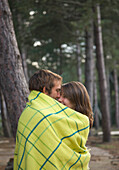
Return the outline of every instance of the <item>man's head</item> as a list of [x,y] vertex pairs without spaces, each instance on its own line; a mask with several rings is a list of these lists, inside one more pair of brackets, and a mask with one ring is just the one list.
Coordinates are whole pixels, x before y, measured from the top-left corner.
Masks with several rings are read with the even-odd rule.
[[29,89],[30,91],[35,90],[42,92],[46,94],[55,99],[58,99],[60,97],[60,93],[62,81],[62,77],[59,75],[48,70],[40,69],[42,70],[40,70],[35,73],[34,74],[30,79],[29,82]]

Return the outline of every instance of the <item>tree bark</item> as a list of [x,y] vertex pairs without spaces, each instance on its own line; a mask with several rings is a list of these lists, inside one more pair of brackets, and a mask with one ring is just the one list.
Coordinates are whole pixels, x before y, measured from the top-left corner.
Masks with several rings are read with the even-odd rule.
[[101,23],[100,8],[98,4],[95,9],[97,16],[97,20],[95,24],[95,37],[96,49],[97,65],[99,81],[100,95],[101,104],[102,120],[103,139],[104,142],[109,142],[110,140],[110,114],[108,100],[107,85],[105,69],[104,59],[103,50],[102,33],[101,27]]
[[77,43],[77,67],[78,81],[81,82],[82,82],[82,75],[81,62],[81,58],[80,45],[81,44]]
[[61,46],[61,44],[59,49],[60,49],[59,59],[60,61],[60,67],[59,74],[61,75],[63,72],[63,55]]
[[95,127],[97,131],[99,127],[99,123],[98,110],[98,105],[97,92],[96,79],[94,82],[94,87],[93,85],[94,89],[94,115],[95,113],[94,117]]
[[[19,12],[17,8],[15,11],[17,17],[18,27],[19,32],[21,39],[21,44],[19,44],[20,46],[21,51],[22,63],[24,73],[27,83],[28,81],[28,73],[26,59],[27,52],[26,48],[27,50],[26,45],[24,42],[24,37],[22,29],[22,21],[23,23],[20,12]],[[17,2],[18,4],[20,0],[17,0]]]
[[28,77],[28,72],[26,58],[26,48],[24,47],[23,46],[21,50],[22,64],[23,68],[25,77],[27,82],[28,82],[29,78]]
[[[111,98],[110,85],[110,71],[108,67],[106,69],[106,74],[107,84],[108,98],[109,108],[111,114],[111,108],[112,110],[111,105]],[[110,123],[111,125],[111,122]]]
[[78,81],[81,82],[82,82],[82,74],[81,61],[82,57],[81,56],[80,44],[79,40],[80,34],[79,30],[76,31],[77,43],[77,47],[76,51],[77,49],[76,54],[77,68],[77,73]]
[[93,85],[94,69],[94,62],[93,47],[93,24],[91,20],[89,27],[86,29],[86,56],[85,71],[85,85],[89,94],[91,103],[93,107]]
[[1,101],[1,110],[2,124],[3,133],[5,137],[12,137],[11,128],[9,120],[7,114],[7,110],[5,100],[1,90],[0,89]]
[[0,3],[0,86],[4,95],[6,103],[7,109],[11,124],[13,136],[15,137],[16,135],[17,124],[19,117],[25,106],[25,104],[27,100],[28,91],[28,87],[25,78],[23,71],[21,57],[19,52],[17,43],[14,31],[11,13],[9,8],[8,1],[6,0],[1,0]]
[[115,117],[116,123],[116,127],[119,128],[119,96],[118,92],[119,94],[118,89],[118,80],[117,76],[116,63],[114,66],[114,82],[115,96]]

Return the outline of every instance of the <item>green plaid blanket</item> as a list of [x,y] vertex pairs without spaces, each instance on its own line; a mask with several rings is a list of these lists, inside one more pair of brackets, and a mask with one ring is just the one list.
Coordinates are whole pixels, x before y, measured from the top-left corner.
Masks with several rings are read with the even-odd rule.
[[26,107],[22,113],[18,123],[18,126],[16,138],[16,144],[14,158],[14,170],[20,169],[25,170],[36,170],[41,169],[48,170],[63,169],[61,170],[73,169],[84,170],[88,169],[88,165],[90,158],[90,154],[88,150],[85,145],[88,137],[89,131],[89,121],[88,117],[71,109],[67,107],[50,97],[40,92],[36,91],[32,91],[29,96],[29,101],[26,106]]

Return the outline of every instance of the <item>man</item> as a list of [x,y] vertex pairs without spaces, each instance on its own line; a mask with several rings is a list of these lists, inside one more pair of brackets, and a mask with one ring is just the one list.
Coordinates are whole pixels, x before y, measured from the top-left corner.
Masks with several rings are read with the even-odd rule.
[[48,95],[53,98],[56,99],[58,99],[60,97],[60,93],[62,81],[62,77],[59,75],[48,70],[41,69],[32,76],[29,81],[29,89],[30,91],[35,90],[42,92],[47,95]]
[[44,169],[48,170],[63,169],[69,169],[73,168],[84,169],[86,170],[90,159],[90,155],[88,151],[85,146],[85,142],[87,139],[89,131],[89,122],[88,117],[73,110],[63,105],[56,100],[60,97],[60,92],[62,80],[61,76],[58,75],[48,70],[40,70],[30,78],[29,84],[29,88],[31,92],[28,98],[29,102],[27,103],[25,108],[20,117],[17,130],[15,151],[14,158],[14,170],[33,170]]

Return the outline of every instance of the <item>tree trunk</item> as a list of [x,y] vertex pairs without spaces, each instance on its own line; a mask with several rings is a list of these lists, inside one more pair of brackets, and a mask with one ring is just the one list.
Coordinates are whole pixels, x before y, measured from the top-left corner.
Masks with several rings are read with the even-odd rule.
[[[106,68],[106,74],[107,84],[108,98],[109,108],[111,114],[111,99],[110,86],[110,73],[109,68]],[[111,125],[111,120],[110,123]]]
[[82,82],[82,74],[81,61],[81,55],[80,44],[79,40],[80,34],[79,30],[76,31],[77,43],[77,49],[76,54],[77,68],[77,73],[78,81],[81,82]]
[[117,76],[116,63],[114,66],[114,82],[115,96],[115,115],[116,123],[116,127],[119,128],[119,96],[118,92],[119,94],[118,89],[118,80]]
[[22,47],[21,51],[22,63],[25,77],[27,82],[28,82],[29,78],[28,77],[28,72],[26,60],[26,48],[24,47]]
[[61,75],[63,72],[63,55],[61,46],[61,44],[59,49],[60,49],[59,59],[60,61],[60,67],[59,74]]
[[95,113],[94,117],[95,127],[97,131],[99,127],[99,123],[98,110],[98,105],[97,92],[96,79],[94,82],[94,87],[93,85],[94,89],[94,115]]
[[82,75],[81,62],[81,56],[80,49],[80,45],[81,44],[77,43],[77,67],[78,81],[81,82],[82,82]]
[[15,137],[16,135],[17,124],[19,117],[25,106],[25,104],[27,100],[28,91],[28,87],[25,78],[23,71],[21,57],[19,52],[17,43],[14,31],[12,19],[11,14],[7,0],[1,0],[0,3],[0,86],[4,95],[6,103],[8,114],[9,116],[12,129],[13,136]]
[[2,126],[3,132],[5,137],[12,137],[11,128],[9,120],[7,114],[7,110],[5,100],[1,90],[0,89],[1,101],[1,112],[2,122]]
[[93,25],[92,21],[91,21],[89,26],[87,30],[86,31],[86,56],[85,71],[85,85],[89,94],[91,103],[93,107],[93,85],[94,69],[94,62],[93,47]]
[[102,36],[101,23],[100,8],[98,4],[95,9],[96,9],[97,19],[96,23],[95,24],[95,37],[96,49],[97,65],[99,81],[100,94],[101,104],[102,120],[103,139],[104,142],[109,142],[110,140],[110,116],[108,100],[107,87],[106,77],[104,61],[103,49]]
[[[17,17],[18,27],[19,32],[21,40],[20,48],[21,50],[22,64],[24,72],[25,77],[27,82],[28,82],[28,73],[26,59],[27,52],[26,51],[26,44],[24,42],[24,38],[22,26],[22,22],[23,22],[21,17],[20,10],[19,12],[17,8],[15,11]],[[17,2],[18,4],[20,0],[16,0]]]

